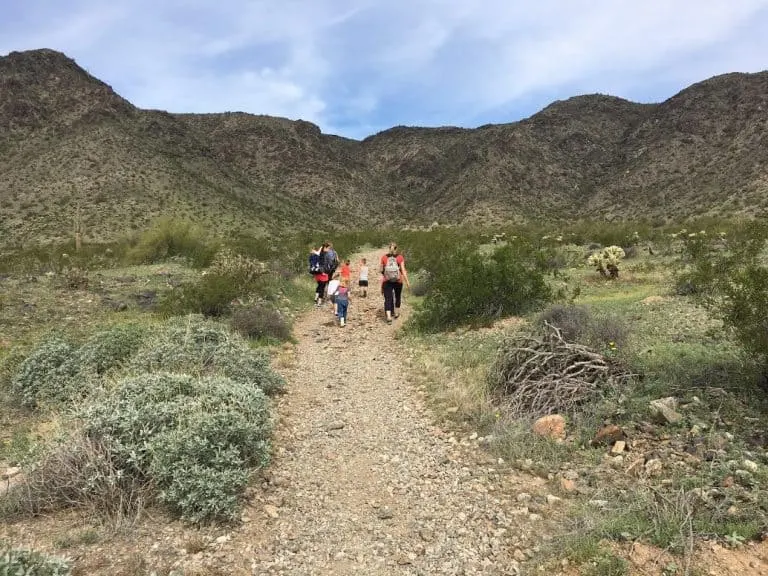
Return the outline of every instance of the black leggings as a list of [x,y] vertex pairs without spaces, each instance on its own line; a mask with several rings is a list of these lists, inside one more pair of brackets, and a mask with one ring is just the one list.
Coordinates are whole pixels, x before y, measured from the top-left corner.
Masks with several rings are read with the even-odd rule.
[[325,294],[326,287],[328,283],[328,281],[322,281],[318,280],[317,282],[316,295],[317,299],[323,299]]
[[388,281],[384,283],[383,289],[385,304],[385,310],[394,313],[395,308],[400,308],[401,304],[402,287],[404,286],[399,282]]

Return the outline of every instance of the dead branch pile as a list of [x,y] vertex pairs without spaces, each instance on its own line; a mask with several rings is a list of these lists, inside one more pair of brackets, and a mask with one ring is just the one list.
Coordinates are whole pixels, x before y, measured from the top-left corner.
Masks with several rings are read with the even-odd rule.
[[582,345],[566,341],[557,327],[545,322],[543,336],[520,336],[504,344],[489,375],[491,387],[515,416],[539,416],[558,413],[563,414],[571,413],[580,405],[593,398],[600,392],[627,378],[628,374],[609,362],[603,355]]

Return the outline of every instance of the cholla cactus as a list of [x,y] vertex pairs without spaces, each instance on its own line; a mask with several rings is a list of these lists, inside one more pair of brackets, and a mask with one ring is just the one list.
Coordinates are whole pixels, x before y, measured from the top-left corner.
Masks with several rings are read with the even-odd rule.
[[618,278],[619,274],[618,264],[625,256],[625,252],[621,247],[613,245],[592,254],[588,259],[588,265],[594,267],[602,276],[609,277],[613,279]]

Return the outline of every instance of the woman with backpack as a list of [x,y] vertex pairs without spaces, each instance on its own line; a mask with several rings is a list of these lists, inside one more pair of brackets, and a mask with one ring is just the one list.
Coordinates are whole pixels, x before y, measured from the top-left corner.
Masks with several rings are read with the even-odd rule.
[[384,297],[386,320],[389,324],[400,315],[401,302],[403,283],[410,288],[410,285],[405,265],[405,260],[402,254],[398,250],[397,244],[393,242],[389,247],[388,252],[381,257],[380,266],[382,277],[382,290]]
[[309,259],[309,271],[313,276],[317,284],[315,295],[315,305],[318,307],[322,306],[324,296],[329,277],[327,270],[326,258],[327,250],[327,244],[323,244],[320,248],[312,250]]

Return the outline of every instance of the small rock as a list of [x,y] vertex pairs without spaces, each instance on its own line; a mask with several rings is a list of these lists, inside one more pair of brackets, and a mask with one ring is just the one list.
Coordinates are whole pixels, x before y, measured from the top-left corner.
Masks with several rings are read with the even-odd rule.
[[560,415],[549,415],[538,419],[533,425],[533,432],[540,436],[546,437],[557,440],[561,440],[565,439],[566,434],[565,430],[566,426],[566,422],[564,417]]
[[575,481],[567,478],[560,478],[560,485],[561,489],[565,492],[571,493],[576,491],[576,485]]
[[652,417],[660,424],[677,424],[683,419],[682,415],[676,411],[677,405],[677,400],[673,397],[668,397],[666,398],[659,399],[652,401],[649,405]]
[[330,431],[339,430],[343,429],[345,427],[345,423],[342,421],[334,421],[325,426],[326,431]]
[[434,539],[434,535],[433,531],[425,528],[419,531],[419,534],[422,540],[426,542],[432,542]]
[[384,506],[378,510],[377,517],[380,519],[384,520],[393,518],[394,514],[392,510],[387,506]]
[[626,435],[623,429],[616,425],[608,425],[599,429],[597,433],[590,444],[594,446],[603,445],[610,445],[626,439]]
[[613,446],[611,450],[611,454],[614,455],[619,455],[623,453],[626,447],[626,443],[625,441],[619,440]]
[[559,504],[562,503],[562,499],[556,496],[550,494],[546,496],[547,503],[551,506],[554,506]]
[[644,467],[646,475],[650,477],[658,475],[662,472],[663,466],[661,460],[657,459],[651,459],[646,462]]
[[228,535],[223,535],[218,537],[217,537],[215,541],[218,544],[224,544],[230,541],[232,536]]
[[454,406],[446,409],[446,412],[450,414],[456,414],[459,410],[459,408],[455,406]]
[[754,473],[758,471],[759,467],[757,463],[753,461],[745,459],[742,463],[743,468],[750,472]]
[[726,488],[731,488],[734,484],[734,477],[732,476],[726,476],[721,483],[721,487]]
[[275,505],[268,504],[264,506],[264,512],[271,518],[275,519],[279,517],[278,509]]
[[528,559],[527,558],[525,554],[520,548],[514,550],[513,555],[514,559],[519,562],[524,562]]
[[531,495],[526,493],[519,493],[516,498],[518,502],[526,502],[531,500]]

